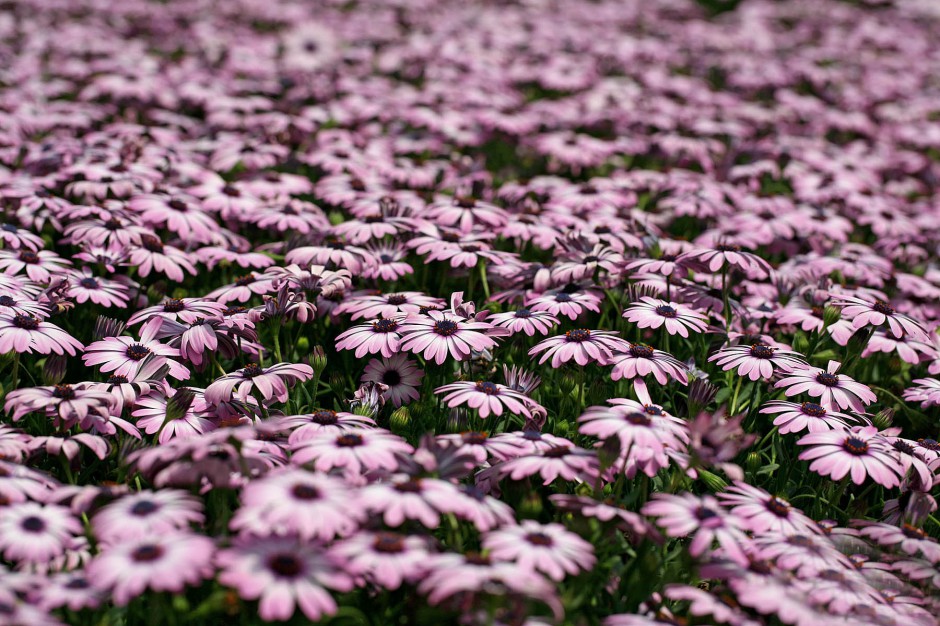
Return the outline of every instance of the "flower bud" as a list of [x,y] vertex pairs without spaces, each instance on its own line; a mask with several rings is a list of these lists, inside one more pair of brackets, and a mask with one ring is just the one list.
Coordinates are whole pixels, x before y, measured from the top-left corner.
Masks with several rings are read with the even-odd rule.
[[598,458],[603,469],[611,467],[619,459],[621,451],[621,442],[618,436],[607,438],[597,450]]
[[146,293],[149,303],[153,305],[158,304],[164,300],[166,292],[166,285],[161,280],[148,288]]
[[709,471],[703,469],[699,469],[698,472],[699,477],[702,481],[711,491],[716,492],[724,490],[729,484],[719,476]]
[[569,395],[576,387],[578,382],[575,376],[569,372],[564,372],[558,381],[558,385],[560,390],[564,396]]
[[95,342],[109,337],[118,337],[124,332],[126,325],[121,321],[103,316],[97,317],[93,332],[93,338]]
[[403,406],[395,410],[390,417],[390,427],[391,431],[397,434],[400,434],[407,431],[412,421],[409,409]]
[[42,379],[44,385],[56,385],[62,382],[65,377],[67,368],[67,357],[63,355],[50,354],[45,360],[42,371]]
[[520,504],[518,509],[522,518],[537,518],[542,512],[544,507],[541,495],[538,490],[533,490],[526,495]]
[[345,377],[339,371],[335,371],[329,376],[328,383],[330,388],[335,396],[343,396],[346,383]]
[[307,352],[310,348],[310,343],[308,337],[301,337],[297,339],[296,348],[298,352],[303,353]]
[[892,424],[895,411],[891,408],[885,408],[876,413],[872,418],[873,425],[877,427],[879,431],[889,428]]
[[798,332],[795,336],[792,343],[792,349],[797,352],[805,356],[810,346],[808,338],[801,332]]
[[747,454],[745,465],[748,473],[756,474],[763,466],[763,461],[759,452],[751,452]]
[[831,326],[841,320],[841,310],[837,307],[830,305],[826,305],[823,310],[823,316],[824,328]]
[[195,398],[195,394],[191,389],[183,388],[177,391],[175,395],[168,399],[166,410],[167,421],[175,420],[183,418],[192,405]]
[[318,345],[314,347],[310,356],[310,365],[313,369],[316,376],[319,377],[325,369],[327,364],[327,358],[324,350],[322,346]]

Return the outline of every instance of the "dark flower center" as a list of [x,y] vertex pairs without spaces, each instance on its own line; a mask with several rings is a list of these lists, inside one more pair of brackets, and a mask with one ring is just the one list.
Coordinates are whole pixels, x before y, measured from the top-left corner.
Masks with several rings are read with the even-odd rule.
[[379,258],[382,263],[385,264],[393,262],[395,259],[394,257],[388,254],[383,253],[379,255]]
[[910,455],[914,455],[914,447],[910,444],[903,440],[900,439],[893,442],[894,449],[904,454]]
[[87,579],[80,577],[76,577],[69,580],[64,586],[66,588],[72,590],[81,590],[90,588],[91,586]]
[[27,330],[38,330],[40,319],[30,315],[16,314],[13,319],[13,324],[19,328]]
[[896,311],[886,303],[880,300],[876,300],[876,302],[872,306],[873,310],[887,316],[893,315]]
[[262,368],[257,364],[252,363],[247,366],[241,370],[243,377],[248,378],[253,378],[262,375],[264,372],[263,368]]
[[661,416],[665,415],[665,414],[660,407],[653,405],[644,405],[644,410],[646,414],[650,415]]
[[719,513],[709,508],[705,507],[699,507],[695,512],[696,518],[701,521],[703,521],[719,517]]
[[291,490],[291,495],[298,500],[309,501],[319,499],[321,495],[318,489],[311,485],[300,483],[302,484],[296,484]]
[[334,425],[338,423],[338,417],[336,411],[323,409],[321,409],[311,414],[311,421],[321,425]]
[[929,450],[934,451],[940,451],[940,443],[933,439],[919,439],[918,442],[921,446]]
[[403,538],[399,535],[392,533],[380,533],[376,535],[373,545],[373,549],[377,552],[387,554],[403,553],[405,549]]
[[476,383],[476,387],[477,391],[481,392],[487,395],[499,395],[499,387],[494,383],[480,381]]
[[405,295],[399,294],[390,294],[386,296],[386,303],[397,306],[407,303],[408,299]]
[[780,517],[787,517],[791,509],[791,508],[788,502],[776,496],[772,496],[766,503],[766,508],[772,513]]
[[855,456],[861,456],[866,454],[869,449],[868,443],[864,440],[857,437],[847,437],[843,443],[843,447],[846,451]]
[[377,333],[388,333],[396,331],[398,327],[398,323],[394,320],[386,319],[382,319],[373,323],[372,326],[373,331]]
[[413,479],[396,484],[393,488],[400,493],[420,493],[422,490],[419,479]]
[[565,333],[567,341],[572,342],[582,342],[590,340],[591,335],[591,331],[587,329],[576,329]]
[[303,570],[303,563],[298,557],[292,554],[280,553],[271,556],[268,560],[268,565],[269,569],[279,576],[286,578],[296,578]]
[[532,312],[526,308],[522,308],[515,311],[515,317],[524,319],[532,317]]
[[154,502],[147,500],[143,500],[134,504],[134,505],[130,510],[131,514],[140,517],[145,517],[159,510],[160,507]]
[[797,534],[786,537],[786,542],[790,545],[798,547],[807,548],[813,547],[814,543],[812,539],[805,535]]
[[75,398],[75,392],[71,385],[65,384],[57,384],[54,388],[52,395],[54,397],[66,400]]
[[21,250],[19,253],[19,260],[25,263],[30,264],[38,264],[40,260],[38,253],[28,250]]
[[185,309],[185,303],[180,299],[170,299],[163,304],[163,308],[165,312],[169,312],[174,313],[182,311]]
[[659,259],[660,261],[669,262],[674,262],[678,257],[677,255],[671,254],[663,254]]
[[629,351],[630,355],[635,358],[652,359],[654,352],[654,348],[646,344],[631,344]]
[[834,387],[838,386],[839,380],[837,375],[826,372],[820,372],[816,377],[816,381],[823,385],[830,387]]
[[923,530],[911,525],[912,524],[904,523],[901,528],[902,532],[907,538],[914,539],[923,539],[926,537],[926,533]]
[[545,457],[550,458],[561,458],[570,454],[570,447],[566,445],[560,445],[549,448],[543,453]]
[[107,379],[107,384],[112,385],[117,385],[129,383],[127,377],[120,375],[112,375]]
[[345,434],[336,438],[336,444],[341,447],[357,447],[363,445],[364,442],[361,436],[354,434]]
[[742,250],[741,246],[736,245],[732,244],[721,244],[717,246],[716,245],[715,250],[722,252],[739,252]]
[[648,427],[653,423],[649,416],[644,413],[635,412],[625,415],[624,419],[632,425]]
[[486,432],[472,431],[461,433],[461,438],[464,444],[473,445],[481,445],[485,444],[488,438],[488,434]]
[[141,244],[143,248],[152,253],[162,253],[164,249],[164,245],[157,237],[150,235],[141,235]]
[[524,538],[533,545],[548,547],[553,545],[553,541],[551,537],[543,533],[535,532],[529,533]]
[[476,206],[476,202],[474,198],[470,197],[458,197],[454,199],[454,203],[457,207],[465,209],[471,209]]
[[481,566],[488,566],[491,564],[491,560],[486,556],[476,553],[473,553],[465,555],[465,561],[467,564]]
[[227,196],[234,197],[240,197],[241,193],[238,189],[230,185],[225,185],[222,189],[222,193]]
[[4,230],[4,231],[12,233],[17,233],[19,228],[14,225],[6,223],[5,223],[1,225],[0,224],[0,229]]
[[21,528],[27,532],[38,533],[43,531],[46,527],[46,523],[42,518],[35,516],[28,516],[21,521]]
[[432,329],[438,334],[442,336],[450,336],[456,333],[460,329],[457,323],[453,321],[444,319],[444,320],[436,321]]
[[390,387],[394,387],[398,385],[402,382],[402,377],[399,371],[392,369],[390,369],[383,373],[382,378],[382,382]]
[[237,286],[247,286],[256,282],[256,278],[250,274],[248,275],[244,275],[236,279],[235,284]]
[[97,280],[91,277],[85,277],[80,280],[79,283],[80,286],[86,289],[99,289],[99,284]]
[[765,344],[759,343],[754,343],[750,349],[750,355],[755,358],[762,359],[769,359],[773,357],[775,349]]
[[181,200],[177,199],[171,199],[167,204],[168,207],[174,210],[179,211],[186,211],[188,208],[185,202]]
[[15,300],[11,296],[7,295],[2,295],[4,296],[0,296],[0,306],[10,307],[15,304]]
[[223,312],[223,316],[231,316],[246,312],[248,308],[240,306],[231,306],[226,308]]
[[573,299],[570,294],[563,292],[556,294],[555,298],[557,302],[571,302]]
[[670,318],[677,318],[677,313],[676,309],[669,305],[660,305],[655,308],[656,313],[663,317]]
[[598,193],[597,188],[593,186],[585,184],[580,187],[579,192],[583,195],[594,195]]
[[157,560],[164,554],[164,550],[161,546],[152,544],[148,544],[137,547],[132,553],[130,558],[137,562],[152,562]]
[[126,349],[126,356],[135,361],[139,361],[143,359],[151,353],[150,349],[140,344],[133,344]]
[[820,418],[825,417],[827,413],[826,409],[820,405],[812,402],[803,402],[801,405],[801,412],[810,416]]
[[119,230],[123,228],[123,223],[116,218],[112,217],[103,223],[103,226],[108,230],[115,231]]

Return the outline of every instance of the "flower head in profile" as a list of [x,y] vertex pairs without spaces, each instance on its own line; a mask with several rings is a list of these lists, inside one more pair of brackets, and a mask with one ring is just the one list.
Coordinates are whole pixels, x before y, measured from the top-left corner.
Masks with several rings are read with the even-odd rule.
[[819,403],[827,409],[851,409],[856,412],[864,412],[864,406],[876,401],[877,397],[868,387],[842,374],[837,373],[841,364],[835,361],[830,361],[826,369],[808,366],[797,367],[785,374],[784,378],[775,384],[775,388],[784,388],[787,397],[803,393],[815,398],[819,398]]
[[724,268],[736,268],[750,276],[763,277],[771,274],[772,269],[768,262],[757,255],[744,249],[741,245],[729,242],[719,242],[711,248],[698,248],[683,253],[678,257],[677,262],[693,267],[705,268],[712,273],[718,272]]
[[807,434],[797,441],[798,445],[806,447],[799,455],[800,460],[811,461],[810,470],[838,481],[847,476],[857,485],[861,485],[868,478],[887,488],[897,487],[900,483],[903,469],[900,460],[887,440],[879,434],[875,427],[867,426],[841,430],[833,430]]
[[351,328],[338,335],[336,346],[337,350],[355,350],[355,357],[360,358],[366,355],[379,353],[386,358],[393,356],[401,348],[401,327],[402,317],[386,319],[380,318]]
[[0,353],[34,353],[46,354],[53,353],[61,355],[65,353],[74,356],[77,351],[84,348],[83,344],[59,327],[38,316],[27,313],[14,313],[10,311],[2,311],[0,315]]
[[205,400],[213,404],[220,404],[235,399],[245,402],[255,390],[265,401],[274,399],[281,403],[288,399],[289,386],[296,382],[310,379],[313,375],[313,369],[307,364],[280,363],[264,368],[256,364],[251,364],[235,372],[224,375],[209,385],[205,391]]
[[552,368],[557,368],[569,361],[574,360],[580,367],[592,362],[602,365],[607,365],[611,362],[615,350],[624,350],[628,344],[615,332],[602,330],[591,330],[582,328],[568,331],[563,335],[553,336],[542,341],[529,350],[530,357],[544,352],[539,360],[539,364],[544,363],[550,359]]
[[832,304],[843,307],[842,314],[851,321],[854,329],[859,329],[869,325],[876,327],[887,326],[888,333],[897,338],[908,336],[920,341],[928,341],[930,337],[921,322],[895,310],[891,305],[881,300],[874,299],[870,300],[858,296],[846,295],[838,295],[833,298]]
[[682,304],[653,298],[648,296],[642,296],[640,300],[630,305],[623,313],[623,317],[636,324],[640,328],[658,328],[664,325],[667,332],[671,335],[677,334],[684,338],[688,338],[690,330],[696,333],[703,333],[707,327],[707,317]]
[[407,454],[413,451],[412,447],[400,437],[382,429],[355,428],[337,434],[329,432],[321,432],[310,438],[299,441],[294,444],[291,460],[295,465],[309,465],[319,471],[326,472],[335,468],[354,475],[358,475],[367,471],[382,469],[392,471],[398,466],[397,453]]
[[501,561],[512,561],[527,570],[539,572],[558,582],[569,575],[574,575],[582,571],[591,569],[596,561],[593,545],[556,523],[543,524],[530,520],[524,520],[519,526],[510,526],[489,532],[483,538],[483,546],[493,559]]
[[738,517],[727,512],[713,496],[697,496],[691,493],[678,494],[655,493],[652,499],[644,505],[642,511],[644,515],[656,518],[656,523],[671,537],[692,537],[691,542],[688,547],[689,553],[694,557],[699,557],[711,550],[714,543],[719,543],[725,555],[736,563],[743,564],[748,563],[747,550],[749,540]]
[[736,369],[739,376],[746,377],[753,381],[770,378],[777,370],[789,371],[796,367],[808,365],[799,353],[760,342],[749,345],[730,346],[723,348],[709,358],[709,362],[713,361],[725,371]]
[[541,335],[547,335],[558,322],[558,317],[546,311],[536,311],[526,308],[520,308],[513,311],[492,315],[488,320],[495,326],[508,329],[511,334],[524,333],[528,336],[533,336],[537,333]]
[[668,353],[658,350],[647,344],[626,342],[625,349],[615,351],[611,362],[614,366],[611,375],[612,380],[631,380],[638,377],[653,376],[659,384],[664,385],[671,379],[684,385],[688,384],[688,371],[684,364]]
[[423,354],[426,360],[433,361],[440,365],[450,356],[456,360],[463,361],[470,359],[473,353],[493,348],[497,345],[492,335],[506,335],[506,330],[495,328],[492,324],[471,319],[464,319],[454,314],[431,310],[426,315],[409,317],[402,322],[399,331],[402,338],[401,349]]
[[814,402],[797,403],[785,401],[771,401],[764,404],[759,413],[766,414],[776,414],[773,423],[781,434],[796,433],[806,431],[811,433],[832,430],[846,429],[858,423],[858,419],[848,414],[824,407]]
[[485,381],[459,381],[435,389],[435,393],[440,394],[445,393],[444,400],[450,408],[466,404],[472,408],[477,410],[481,418],[486,418],[491,414],[498,416],[506,410],[513,414],[531,417],[530,405],[535,403],[525,395],[509,387],[496,383]]

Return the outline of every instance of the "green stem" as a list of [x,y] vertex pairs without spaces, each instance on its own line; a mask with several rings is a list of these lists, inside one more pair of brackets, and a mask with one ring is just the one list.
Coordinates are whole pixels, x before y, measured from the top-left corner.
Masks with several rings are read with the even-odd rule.
[[485,298],[484,303],[490,299],[490,289],[488,283],[485,261],[481,256],[478,262],[479,273],[482,284],[484,292]]

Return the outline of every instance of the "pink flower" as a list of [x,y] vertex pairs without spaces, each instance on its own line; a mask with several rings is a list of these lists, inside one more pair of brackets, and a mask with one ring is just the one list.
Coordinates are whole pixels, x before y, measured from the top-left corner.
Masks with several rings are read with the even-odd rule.
[[401,346],[400,323],[402,318],[397,319],[378,319],[351,328],[337,336],[336,350],[342,350],[355,349],[355,355],[358,359],[368,354],[380,353],[387,358],[398,352]]
[[766,414],[779,414],[774,419],[774,425],[778,427],[780,434],[786,434],[807,431],[811,433],[834,430],[846,429],[857,423],[858,419],[848,414],[829,409],[813,402],[796,403],[783,401],[771,401],[764,404],[759,413]]
[[712,548],[712,544],[717,541],[721,546],[726,556],[735,562],[743,565],[748,563],[746,552],[749,541],[738,518],[726,512],[712,495],[699,496],[689,493],[676,495],[663,493],[653,493],[653,499],[644,505],[642,511],[644,515],[657,518],[657,524],[671,537],[683,537],[692,536],[692,540],[688,547],[689,553],[694,557],[700,557]]
[[245,401],[256,390],[264,400],[275,399],[282,403],[288,400],[288,386],[298,381],[309,380],[313,375],[313,370],[310,366],[303,364],[279,363],[265,368],[252,364],[235,372],[224,375],[209,385],[205,391],[206,401],[213,404],[220,404],[235,399]]
[[514,480],[520,480],[537,475],[543,480],[543,484],[549,485],[559,478],[568,481],[591,483],[597,476],[600,468],[595,453],[567,444],[563,444],[539,451],[538,453],[515,457],[496,465],[492,468],[499,476],[508,477]]
[[379,469],[394,470],[398,465],[396,453],[409,454],[413,448],[397,435],[381,429],[367,429],[359,428],[347,430],[339,435],[327,432],[319,433],[315,436],[298,442],[292,446],[293,452],[291,460],[295,465],[311,464],[315,469],[325,472],[335,468],[344,470],[353,475],[358,475],[366,471]]
[[412,583],[417,582],[423,578],[429,566],[428,559],[431,554],[428,549],[428,541],[422,537],[383,531],[381,532],[361,532],[335,545],[333,551],[343,562],[343,569],[354,576],[363,576],[369,581],[387,590],[399,589],[404,582]]
[[928,341],[929,335],[921,323],[908,316],[898,312],[884,301],[877,300],[873,302],[857,296],[843,295],[836,295],[831,303],[843,307],[842,312],[846,317],[852,321],[852,325],[856,330],[869,325],[877,327],[887,324],[890,332],[895,338],[901,338],[908,335],[917,340]]
[[68,426],[84,421],[89,415],[97,415],[107,418],[114,403],[113,397],[106,392],[94,389],[87,382],[74,385],[61,385],[15,389],[7,395],[4,408],[14,422],[19,420],[28,413],[42,411],[46,416],[59,419]]
[[369,361],[360,380],[364,383],[368,382],[384,384],[389,388],[382,393],[386,401],[390,401],[397,407],[419,399],[420,395],[417,389],[425,375],[424,371],[419,368],[417,363],[401,353],[393,355],[389,358],[376,359],[374,358]]
[[45,564],[72,548],[76,536],[82,533],[82,524],[66,508],[52,504],[44,505],[34,502],[11,503],[0,509],[0,549],[5,559],[16,562],[39,564]]
[[11,352],[28,353],[37,352],[43,354],[55,353],[60,355],[66,353],[74,356],[76,351],[84,348],[83,344],[57,326],[38,317],[28,314],[0,312],[0,353],[7,353]]
[[347,430],[355,428],[373,428],[377,425],[372,418],[358,415],[352,413],[325,409],[317,409],[307,414],[284,416],[276,419],[276,423],[279,428],[291,430],[288,442],[292,444],[314,437],[321,432],[329,432],[336,435],[340,435]]
[[860,534],[864,537],[871,539],[880,546],[895,549],[914,557],[920,556],[933,563],[940,563],[940,544],[923,530],[906,522],[898,527],[887,523],[866,521],[862,520],[855,523],[861,529]]
[[281,536],[296,536],[303,540],[320,539],[326,541],[352,534],[366,517],[365,512],[359,504],[351,505],[349,489],[341,480],[327,475],[308,472],[302,469],[286,468],[271,473],[246,485],[241,494],[242,505],[236,512],[230,524],[232,529],[259,537],[274,535]]
[[805,392],[813,398],[820,398],[820,404],[828,410],[837,406],[844,410],[850,408],[856,412],[864,412],[864,406],[877,401],[876,395],[866,386],[844,375],[836,374],[841,364],[835,361],[830,361],[826,370],[820,368],[805,366],[789,371],[784,378],[775,384],[776,388],[784,387],[787,397]]
[[184,272],[194,275],[198,272],[187,255],[182,250],[165,244],[156,237],[149,235],[142,235],[139,246],[132,247],[128,260],[132,265],[136,265],[138,274],[144,278],[152,272],[163,274],[173,281],[182,282],[185,277]]
[[741,481],[736,481],[734,485],[727,488],[717,496],[724,505],[731,507],[731,513],[744,521],[746,529],[754,533],[762,533],[769,530],[778,532],[814,534],[819,532],[815,522],[790,505],[787,500]]
[[242,598],[249,600],[259,599],[259,615],[264,621],[286,620],[292,617],[298,605],[308,620],[317,621],[336,612],[338,606],[326,588],[349,592],[353,587],[352,579],[340,570],[338,557],[315,546],[302,544],[290,538],[255,539],[239,541],[234,547],[219,551],[216,561],[222,570],[218,578],[221,584],[235,589]]
[[191,324],[200,320],[219,317],[226,307],[218,302],[199,298],[175,298],[166,300],[158,305],[144,308],[134,313],[128,320],[128,326],[132,326],[138,323],[147,322],[155,316],[181,322],[187,324]]
[[90,562],[86,569],[87,577],[97,589],[110,592],[115,605],[123,606],[149,588],[155,591],[181,592],[187,585],[195,585],[212,575],[213,542],[207,537],[185,533],[162,533],[144,536],[116,543],[106,548]]
[[482,545],[492,558],[501,561],[513,561],[526,570],[541,572],[553,580],[560,581],[568,575],[575,575],[582,571],[590,570],[596,562],[592,545],[560,524],[555,523],[543,524],[530,520],[524,520],[517,526],[508,526],[485,534],[482,540]]
[[409,520],[415,520],[428,529],[438,528],[442,511],[449,511],[452,507],[452,502],[459,497],[457,486],[447,481],[431,478],[409,478],[399,479],[389,483],[376,483],[362,488],[357,495],[356,504],[374,514],[380,514],[383,522],[389,527],[397,527]]
[[868,476],[877,483],[887,488],[897,487],[900,483],[902,472],[901,463],[886,439],[880,435],[875,427],[868,426],[814,433],[803,436],[796,444],[808,447],[798,455],[801,460],[811,460],[810,470],[838,481],[849,474],[854,484],[861,485]]
[[461,361],[469,359],[473,352],[479,352],[496,346],[496,341],[489,336],[496,329],[488,323],[463,319],[449,313],[437,311],[428,311],[427,316],[408,317],[401,324],[400,331],[402,338],[401,349],[423,354],[426,360],[434,360],[438,365],[443,364],[449,353],[454,359]]
[[164,489],[157,491],[142,491],[126,495],[103,507],[92,518],[92,526],[98,541],[109,544],[160,534],[188,530],[191,524],[201,524],[204,520],[201,501],[184,491],[169,489]]
[[488,319],[495,326],[508,329],[511,334],[523,332],[528,336],[533,336],[537,333],[541,335],[547,335],[553,327],[558,324],[558,318],[546,311],[534,311],[524,308],[510,312],[495,314]]
[[377,318],[392,319],[417,314],[424,308],[443,306],[443,301],[439,298],[429,297],[420,292],[407,291],[388,293],[379,293],[372,291],[350,295],[336,310],[336,314],[351,313],[351,321],[363,318],[372,319]]
[[587,311],[599,312],[602,298],[591,290],[579,290],[575,284],[574,288],[564,288],[551,290],[532,298],[527,299],[526,305],[534,312],[545,312],[553,316],[563,315],[574,321]]
[[444,400],[450,408],[466,404],[477,410],[481,418],[487,418],[491,413],[498,416],[502,415],[504,408],[509,410],[513,414],[531,417],[529,406],[532,402],[527,396],[508,387],[496,383],[480,381],[476,382],[468,381],[459,381],[435,389],[436,394],[447,393]]
[[551,358],[551,367],[556,368],[573,359],[579,366],[584,366],[591,362],[595,362],[600,365],[608,365],[611,361],[616,350],[626,350],[627,343],[612,331],[580,329],[575,329],[562,335],[551,337],[542,341],[529,350],[528,354],[532,356],[544,352],[538,363],[542,364]]
[[629,321],[637,324],[638,328],[658,328],[665,325],[667,332],[671,335],[677,334],[684,338],[688,338],[690,329],[694,332],[701,333],[707,329],[707,317],[680,304],[644,296],[639,301],[632,304],[624,311],[623,316]]
[[180,350],[164,344],[156,340],[162,320],[153,320],[142,327],[139,341],[127,336],[107,337],[88,345],[82,358],[86,366],[100,365],[101,372],[114,372],[114,376],[122,376],[129,379],[134,377],[137,370],[147,357],[151,357],[150,363],[157,367],[165,365],[169,368],[169,375],[179,380],[187,380],[190,374],[189,370],[174,358],[180,358]]
[[732,268],[738,268],[750,276],[761,277],[769,275],[772,271],[771,267],[765,260],[753,253],[743,250],[742,246],[731,243],[719,243],[712,248],[701,248],[682,253],[677,259],[677,263],[708,268],[710,272],[715,273],[725,267]]
[[614,365],[611,375],[612,380],[641,378],[651,374],[662,385],[667,385],[670,378],[684,385],[688,384],[687,369],[684,364],[668,353],[655,349],[651,346],[646,344],[626,342],[625,350],[616,350],[610,363]]
[[739,376],[746,376],[753,381],[770,378],[778,368],[788,372],[794,368],[808,365],[799,353],[758,342],[749,346],[745,345],[731,346],[723,348],[709,358],[708,361],[715,361],[725,371],[736,368]]

